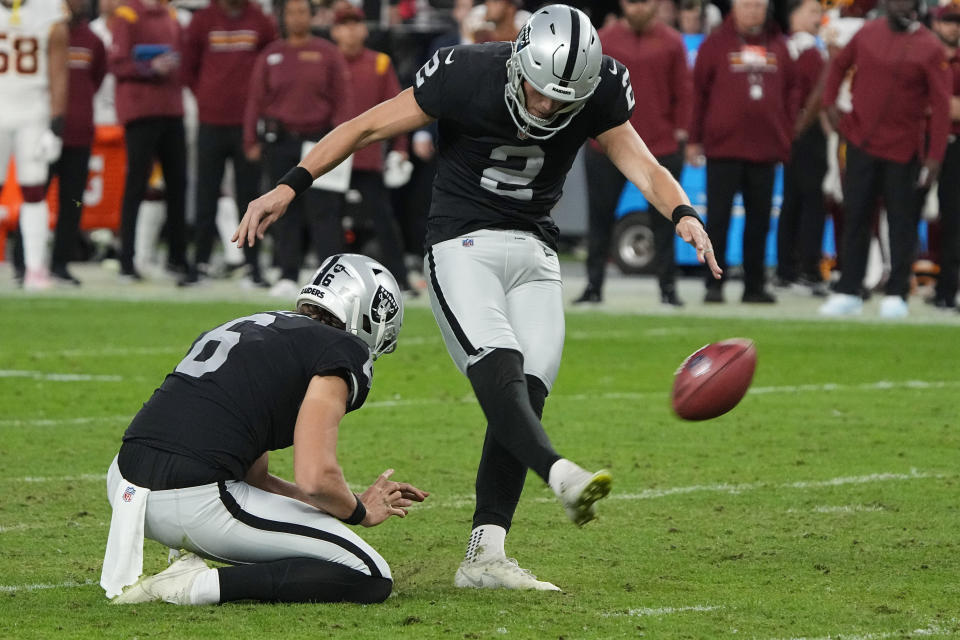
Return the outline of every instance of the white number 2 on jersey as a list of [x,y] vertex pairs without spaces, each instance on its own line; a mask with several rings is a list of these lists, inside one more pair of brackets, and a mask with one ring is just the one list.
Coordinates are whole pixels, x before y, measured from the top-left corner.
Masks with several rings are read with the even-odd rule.
[[625,89],[625,95],[627,102],[628,109],[632,109],[635,104],[635,97],[630,78],[629,70],[625,69],[622,81],[622,84]]
[[513,157],[525,158],[524,166],[520,169],[495,166],[486,168],[482,173],[481,186],[494,193],[504,196],[526,201],[532,200],[533,194],[533,188],[504,188],[504,184],[513,187],[523,187],[531,183],[540,172],[544,164],[544,152],[539,145],[524,146],[501,145],[491,150],[490,159],[494,161],[504,162]]
[[[215,371],[223,365],[229,353],[241,338],[241,333],[229,329],[246,322],[252,322],[260,326],[267,326],[275,322],[276,316],[264,313],[261,313],[232,321],[210,331],[197,341],[191,350],[176,367],[176,372],[193,377],[200,378],[203,374]],[[213,354],[201,361],[197,360],[210,342],[217,342],[217,347]]]

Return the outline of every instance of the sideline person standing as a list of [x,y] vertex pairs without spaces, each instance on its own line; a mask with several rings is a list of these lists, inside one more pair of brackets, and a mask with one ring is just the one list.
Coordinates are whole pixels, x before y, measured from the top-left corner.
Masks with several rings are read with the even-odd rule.
[[[831,62],[822,103],[830,120],[847,141],[844,193],[844,221],[841,276],[833,293],[818,311],[825,316],[857,315],[862,311],[861,289],[866,270],[872,219],[877,198],[882,194],[889,224],[891,267],[879,313],[884,318],[907,317],[911,271],[916,252],[922,193],[936,181],[945,152],[950,125],[951,74],[942,43],[919,22],[920,0],[886,0],[887,16],[868,21]],[[841,117],[836,104],[841,83],[851,68],[857,69],[851,87],[853,111]]]
[[[692,105],[692,78],[687,63],[687,53],[681,35],[658,20],[656,2],[620,0],[623,18],[602,29],[599,34],[605,52],[625,65],[635,92],[645,97],[645,108],[634,110],[630,121],[659,163],[679,182],[683,166],[682,145],[687,138]],[[600,302],[617,206],[626,178],[594,142],[585,151],[589,206],[589,220],[587,269],[588,285],[576,302]],[[651,222],[654,234],[655,266],[662,304],[683,306],[676,292],[676,271],[674,245],[675,229],[671,221],[653,208]]]
[[[707,230],[716,245],[718,264],[726,265],[727,239],[735,193],[741,192],[745,214],[743,237],[743,303],[774,303],[777,299],[766,289],[765,258],[766,237],[769,230],[776,165],[788,158],[792,136],[791,103],[793,77],[792,64],[785,40],[773,21],[768,18],[768,0],[734,0],[731,11],[723,24],[708,36],[699,49],[694,69],[694,107],[690,137],[686,150],[688,163],[700,165],[706,159],[707,185]],[[724,303],[723,281],[707,276],[705,303]]]

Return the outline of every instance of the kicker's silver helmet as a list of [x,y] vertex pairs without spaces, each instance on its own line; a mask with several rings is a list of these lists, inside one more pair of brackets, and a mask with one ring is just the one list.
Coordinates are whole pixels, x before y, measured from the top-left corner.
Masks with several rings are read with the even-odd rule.
[[[587,16],[577,9],[566,5],[558,4],[544,7],[532,14],[520,31],[507,64],[507,84],[505,88],[505,100],[510,114],[518,128],[528,137],[541,140],[547,139],[566,126],[583,107],[599,84],[602,61],[602,52],[599,37]],[[568,104],[548,119],[540,118],[531,114],[526,108],[523,79],[543,95]]]
[[401,292],[395,278],[383,265],[369,257],[357,254],[336,254],[325,260],[310,280],[302,288],[296,300],[296,308],[305,303],[314,305],[330,313],[344,325],[345,330],[359,337],[369,346],[373,359],[394,350],[403,319],[403,301]]

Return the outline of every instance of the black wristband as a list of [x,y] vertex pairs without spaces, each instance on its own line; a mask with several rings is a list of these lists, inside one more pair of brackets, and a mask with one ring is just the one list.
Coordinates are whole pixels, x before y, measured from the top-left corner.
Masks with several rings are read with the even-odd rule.
[[287,185],[295,191],[296,195],[300,195],[309,188],[313,184],[314,179],[308,170],[298,165],[290,170],[278,181],[277,185]]
[[64,130],[65,124],[65,116],[56,116],[51,119],[49,129],[57,136],[62,138]]
[[692,206],[684,204],[680,204],[674,209],[671,216],[674,224],[677,225],[682,218],[688,216],[697,219],[703,226],[703,221]]
[[351,525],[356,525],[362,523],[366,516],[366,509],[359,496],[355,494],[356,502],[356,507],[352,514],[347,519],[337,518],[346,524]]

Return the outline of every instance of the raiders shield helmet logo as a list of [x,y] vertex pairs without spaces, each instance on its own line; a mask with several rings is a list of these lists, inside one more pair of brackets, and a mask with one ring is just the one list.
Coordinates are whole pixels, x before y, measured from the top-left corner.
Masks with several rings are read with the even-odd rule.
[[377,323],[391,320],[395,317],[399,310],[399,306],[394,296],[380,284],[373,298],[371,306],[371,319]]

